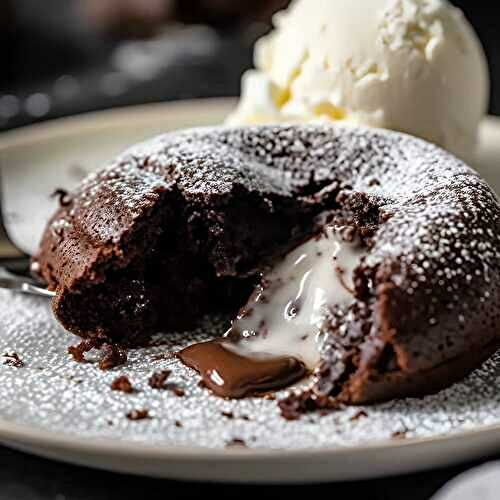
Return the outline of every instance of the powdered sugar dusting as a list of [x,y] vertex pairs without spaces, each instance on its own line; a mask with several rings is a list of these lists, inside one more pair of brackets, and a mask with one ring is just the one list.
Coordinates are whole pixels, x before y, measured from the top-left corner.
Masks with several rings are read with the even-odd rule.
[[[392,283],[394,322],[406,325],[398,340],[407,368],[423,369],[480,345],[496,334],[499,317],[500,208],[493,192],[474,171],[442,150],[411,137],[390,132],[328,126],[281,127],[199,130],[166,135],[131,149],[104,170],[86,179],[78,192],[72,194],[73,202],[52,224],[52,230],[63,234],[75,224],[96,243],[120,239],[125,223],[143,216],[160,195],[175,189],[183,198],[202,200],[239,189],[310,202],[314,196],[328,201],[328,189],[335,185],[349,196],[362,192],[378,210],[381,220],[363,265],[374,271],[371,294],[375,297],[380,283]],[[46,302],[2,293],[0,349],[17,352],[26,364],[22,369],[0,365],[0,391],[9,404],[0,409],[0,418],[63,432],[77,432],[84,436],[105,436],[170,445],[220,448],[233,439],[244,439],[248,446],[264,448],[325,448],[405,437],[429,437],[500,424],[499,357],[498,353],[464,381],[432,397],[402,400],[364,408],[367,417],[355,418],[361,408],[346,408],[322,417],[318,414],[307,415],[297,422],[284,422],[275,403],[258,397],[240,401],[227,401],[213,397],[197,385],[198,376],[172,358],[157,357],[161,353],[179,349],[194,342],[222,334],[229,321],[211,319],[196,331],[165,336],[166,346],[132,351],[127,366],[103,374],[92,363],[80,365],[70,361],[65,349],[77,339],[58,330]],[[171,381],[184,387],[187,396],[180,398],[170,392],[154,391],[146,384],[152,371],[172,369]],[[131,396],[110,391],[109,386],[118,374],[126,374],[140,391]],[[136,423],[124,418],[132,409],[149,409],[152,419]],[[222,419],[222,410],[247,418]]]
[[[0,393],[3,401],[8,403],[0,406],[0,420],[25,425],[32,429],[40,429],[86,437],[109,437],[117,440],[148,443],[160,446],[223,448],[234,438],[243,439],[248,447],[266,449],[332,448],[416,437],[431,437],[480,429],[486,425],[500,424],[500,356],[496,355],[464,381],[436,395],[420,399],[407,399],[374,406],[345,408],[322,417],[315,413],[295,422],[283,421],[275,402],[259,398],[237,401],[228,401],[214,397],[198,386],[198,377],[174,359],[160,355],[221,333],[226,325],[225,319],[213,319],[196,331],[169,335],[165,346],[131,351],[127,365],[108,372],[101,372],[95,363],[77,364],[66,352],[68,346],[78,342],[77,338],[60,330],[56,325],[46,301],[0,292],[3,306],[0,310],[0,355],[5,352],[16,352],[24,362],[24,367],[18,368],[4,364],[0,356]],[[179,398],[170,391],[153,390],[148,383],[151,373],[167,369],[172,370],[169,381],[180,385],[187,394]],[[137,391],[131,394],[112,391],[110,385],[120,375],[127,375]],[[138,422],[129,421],[125,415],[133,410],[148,409],[152,418]],[[234,419],[223,418],[222,412],[233,412]],[[367,416],[356,417],[362,409]]]
[[[272,199],[290,199],[307,204],[323,205],[324,209],[335,208],[335,201],[329,198],[332,189],[339,191],[349,199],[361,193],[378,212],[380,221],[363,265],[371,277],[368,285],[371,298],[378,300],[381,287],[389,285],[386,318],[398,333],[395,343],[398,350],[398,363],[410,371],[424,370],[462,354],[471,348],[483,346],[497,337],[500,312],[500,209],[497,198],[477,173],[446,152],[421,140],[393,132],[327,125],[200,129],[164,135],[132,148],[100,172],[87,178],[72,198],[71,206],[63,208],[52,224],[52,229],[62,239],[75,229],[78,238],[85,234],[92,245],[119,241],[138,218],[145,217],[162,194],[173,192],[197,205],[198,210],[210,209],[210,204],[236,190],[254,192],[272,206]],[[381,332],[375,328],[366,342],[372,342]]]
[[102,216],[108,223],[114,206],[119,207],[125,220],[140,217],[149,200],[176,184],[186,198],[201,194],[220,195],[239,186],[249,191],[257,191],[288,196],[300,196],[301,190],[312,183],[340,180],[355,190],[368,192],[386,199],[387,209],[410,205],[413,199],[431,194],[455,181],[459,187],[472,193],[484,186],[477,176],[464,164],[443,151],[422,141],[396,133],[359,128],[345,128],[337,126],[310,126],[297,127],[287,126],[250,127],[239,129],[200,129],[168,134],[135,146],[112,162],[104,169],[87,177],[72,198],[74,202],[71,208],[60,213],[67,219],[78,215],[80,223],[101,240],[117,237],[121,230],[117,227],[87,228],[84,221],[88,211],[95,219],[98,206],[107,207]]

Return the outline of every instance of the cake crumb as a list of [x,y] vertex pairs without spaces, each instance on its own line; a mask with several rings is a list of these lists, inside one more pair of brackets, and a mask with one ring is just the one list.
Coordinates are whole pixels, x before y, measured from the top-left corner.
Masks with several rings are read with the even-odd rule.
[[117,391],[130,394],[131,393],[135,392],[135,390],[132,385],[128,377],[126,376],[120,376],[113,381],[111,385],[111,389],[114,391]]
[[343,408],[343,405],[334,398],[326,395],[322,396],[315,393],[311,390],[305,390],[307,391],[293,393],[278,401],[278,406],[281,412],[282,417],[287,420],[292,421],[300,419],[305,414],[319,410],[322,417],[325,416],[336,410]]
[[104,371],[110,370],[118,366],[124,365],[127,361],[128,357],[126,351],[115,344],[103,344],[101,348],[103,355],[102,359],[99,363],[99,368]]
[[222,411],[221,414],[225,417],[229,419],[234,419],[234,416],[233,412],[229,411]]
[[166,390],[169,390],[174,393],[177,397],[181,397],[185,396],[185,390],[177,384],[173,383],[169,383],[164,386]]
[[100,349],[102,353],[102,357],[99,363],[99,368],[104,371],[106,371],[126,363],[127,359],[127,353],[125,350],[114,344],[104,343],[99,339],[88,339],[82,341],[75,346],[69,346],[67,350],[76,362],[81,363],[87,362],[85,354],[94,349]]
[[403,430],[394,432],[391,436],[392,439],[406,439],[408,430],[406,429]]
[[58,198],[58,202],[61,207],[65,207],[70,205],[72,201],[68,191],[58,188],[60,189],[56,189],[51,195],[51,198]]
[[175,423],[174,423],[176,427],[181,428],[183,427],[183,423],[181,421],[177,420],[176,419]]
[[358,412],[350,418],[350,421],[355,421],[368,417],[368,414],[364,411],[362,410]]
[[145,409],[142,410],[134,410],[126,414],[127,419],[131,420],[132,421],[138,421],[152,418],[149,414],[149,410]]
[[80,347],[82,343],[79,344],[75,346],[69,346],[67,350],[67,351],[73,358],[73,360],[79,363],[83,363],[87,361],[86,360],[84,356],[85,351],[80,348]]
[[97,340],[93,339],[88,339],[82,341],[75,346],[69,346],[67,351],[73,358],[76,362],[80,363],[84,363],[88,360],[85,359],[85,354],[95,348],[98,348],[101,344]]
[[25,364],[16,352],[11,352],[13,353],[7,353],[3,354],[3,357],[6,358],[3,364],[9,366],[20,368],[25,366]]
[[243,439],[239,438],[233,438],[233,439],[226,443],[226,447],[230,448],[231,447],[240,447],[245,448],[247,447],[246,443]]
[[165,383],[171,374],[171,370],[164,370],[162,371],[153,373],[149,379],[148,383],[151,388],[156,389],[167,389],[167,388]]

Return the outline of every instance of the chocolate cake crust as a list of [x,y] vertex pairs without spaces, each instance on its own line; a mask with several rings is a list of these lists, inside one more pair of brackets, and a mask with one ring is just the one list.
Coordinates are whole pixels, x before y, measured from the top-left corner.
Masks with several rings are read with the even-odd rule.
[[463,359],[471,348],[485,353],[499,338],[497,325],[500,313],[500,210],[496,196],[479,175],[455,157],[423,141],[398,133],[357,128],[314,125],[203,129],[165,135],[129,150],[101,171],[88,177],[75,192],[71,192],[46,229],[36,261],[49,288],[57,293],[53,306],[55,315],[67,329],[84,337],[136,344],[160,329],[184,327],[223,304],[234,311],[246,301],[261,269],[314,233],[325,220],[340,217],[369,240],[369,251],[356,272],[356,299],[350,319],[331,320],[314,389],[316,396],[332,395],[359,403],[399,394],[395,387],[416,383],[421,393],[438,388],[463,375],[479,363],[453,363],[453,375],[425,385],[425,373],[454,360]]

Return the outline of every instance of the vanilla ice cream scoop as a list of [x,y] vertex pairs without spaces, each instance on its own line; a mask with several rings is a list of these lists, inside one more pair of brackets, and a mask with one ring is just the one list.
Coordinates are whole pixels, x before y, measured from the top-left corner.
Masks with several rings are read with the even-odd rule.
[[488,68],[482,47],[473,29],[460,10],[443,0],[295,0],[288,9],[275,15],[275,30],[257,42],[255,53],[255,69],[244,74],[242,96],[237,109],[228,119],[228,124],[248,124],[331,120],[391,129],[409,133],[437,144],[465,159],[473,159],[477,140],[479,124],[487,109],[489,90]]

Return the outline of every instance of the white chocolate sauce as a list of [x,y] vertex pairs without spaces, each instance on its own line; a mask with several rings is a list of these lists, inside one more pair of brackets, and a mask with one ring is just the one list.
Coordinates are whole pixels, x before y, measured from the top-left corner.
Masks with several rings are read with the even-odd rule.
[[322,335],[321,327],[330,306],[348,306],[354,299],[353,271],[359,264],[366,251],[357,241],[351,242],[344,241],[341,237],[342,228],[328,227],[321,236],[310,239],[290,253],[268,273],[264,275],[262,282],[226,335],[238,334],[242,337],[238,342],[225,344],[225,347],[244,357],[253,357],[261,355],[284,356],[296,358],[302,362],[312,371],[320,361],[319,350]]

